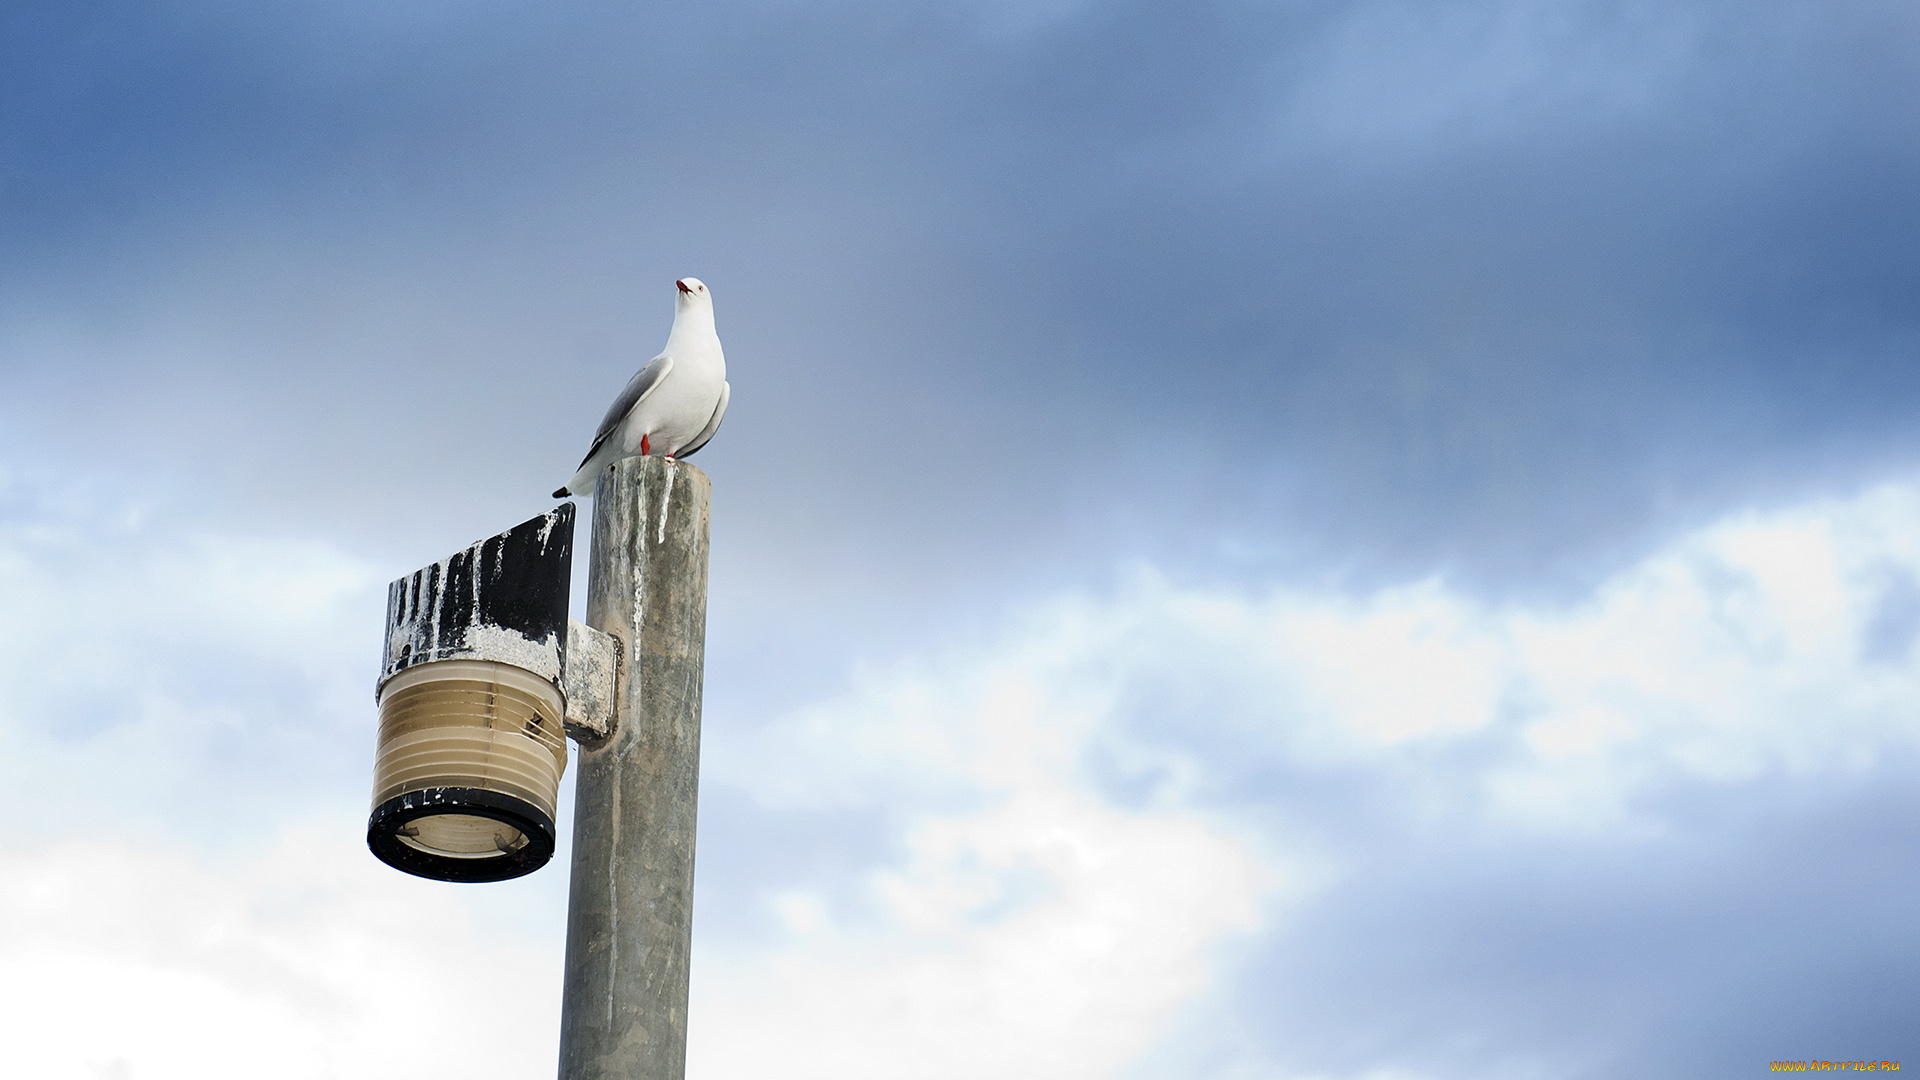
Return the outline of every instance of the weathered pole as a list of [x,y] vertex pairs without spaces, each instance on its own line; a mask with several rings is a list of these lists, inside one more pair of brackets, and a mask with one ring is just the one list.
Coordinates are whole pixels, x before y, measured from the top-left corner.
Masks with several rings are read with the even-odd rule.
[[578,765],[560,1052],[559,1080],[680,1080],[684,1078],[707,580],[710,483],[703,471],[658,456],[618,460],[600,475],[595,491],[587,624],[617,638],[619,657],[612,732],[582,743]]

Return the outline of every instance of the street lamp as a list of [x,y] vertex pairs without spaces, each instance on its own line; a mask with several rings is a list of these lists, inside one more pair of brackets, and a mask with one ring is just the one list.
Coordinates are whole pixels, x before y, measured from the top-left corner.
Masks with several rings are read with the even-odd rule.
[[380,720],[368,845],[383,862],[417,876],[460,882],[498,881],[531,873],[552,858],[557,787],[568,762],[567,737],[579,743],[560,1041],[561,1080],[683,1080],[685,1057],[704,655],[711,488],[705,473],[677,459],[645,455],[613,461],[596,480],[586,624],[567,618],[575,505],[568,503],[391,583],[378,692]]
[[380,719],[367,842],[375,855],[397,869],[430,879],[467,882],[499,881],[527,874],[543,866],[554,854],[557,789],[567,764],[565,675],[574,506],[570,502],[397,580],[389,588],[385,659],[377,692]]

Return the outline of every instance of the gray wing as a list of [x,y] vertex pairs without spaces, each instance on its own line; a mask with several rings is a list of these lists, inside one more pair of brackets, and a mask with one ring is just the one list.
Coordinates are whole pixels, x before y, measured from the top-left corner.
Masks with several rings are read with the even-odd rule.
[[581,461],[582,465],[594,455],[614,432],[624,418],[662,382],[672,368],[672,360],[663,354],[654,358],[635,373],[614,401],[598,429],[590,449]]
[[676,456],[680,458],[690,456],[706,444],[714,435],[721,423],[730,398],[730,385],[723,381],[723,388],[715,411],[703,429],[691,442],[687,447],[682,449]]

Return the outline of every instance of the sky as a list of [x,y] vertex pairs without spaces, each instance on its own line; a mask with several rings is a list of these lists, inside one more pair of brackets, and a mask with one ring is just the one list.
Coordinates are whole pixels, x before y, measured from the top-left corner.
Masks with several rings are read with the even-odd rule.
[[496,0],[0,4],[0,814],[0,1065],[9,1076],[80,1080],[545,1076],[556,1062],[565,865],[484,887],[413,880],[364,850],[385,583],[550,507],[610,399],[665,338],[677,276],[710,285],[734,391],[725,427],[696,460],[715,488],[688,1076],[1076,1080],[1562,1080],[1752,1076],[1777,1060],[1919,1060],[1920,620],[1920,9],[1895,0],[1272,0],[716,0],[702,5]]

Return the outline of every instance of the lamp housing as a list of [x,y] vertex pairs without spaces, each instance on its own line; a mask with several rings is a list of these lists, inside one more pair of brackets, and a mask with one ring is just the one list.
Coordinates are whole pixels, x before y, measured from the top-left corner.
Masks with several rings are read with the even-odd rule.
[[367,842],[374,855],[398,870],[436,880],[471,882],[506,880],[540,869],[554,854],[558,785],[567,765],[565,672],[575,505],[565,504],[389,584],[384,663],[376,690],[380,718]]

